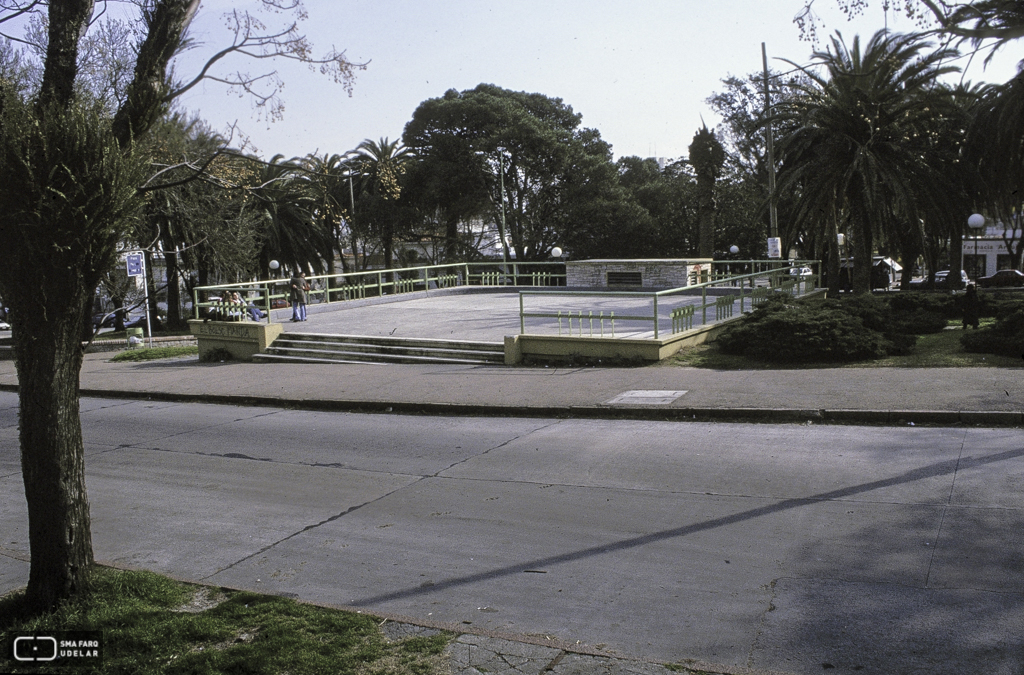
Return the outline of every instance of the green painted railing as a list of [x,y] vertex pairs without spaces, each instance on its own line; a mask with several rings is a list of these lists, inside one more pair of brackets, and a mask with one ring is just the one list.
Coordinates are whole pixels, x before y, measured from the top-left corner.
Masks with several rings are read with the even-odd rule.
[[[782,293],[801,296],[820,288],[820,262],[808,260],[786,261],[715,261],[710,270],[694,276],[696,282],[684,287],[660,291],[643,292],[633,291],[519,291],[520,333],[525,335],[527,319],[553,319],[557,322],[558,334],[563,335],[563,321],[568,319],[568,334],[573,335],[606,336],[604,329],[606,320],[610,325],[608,335],[615,336],[614,320],[619,322],[619,334],[623,333],[623,323],[631,322],[649,326],[654,338],[659,340],[663,332],[660,325],[663,318],[659,312],[659,305],[682,297],[699,295],[699,301],[672,308],[669,313],[671,324],[670,335],[692,330],[698,309],[702,326],[709,323],[708,309],[714,307],[713,323],[733,318],[737,302],[740,313],[764,303],[771,294]],[[628,303],[637,299],[649,302],[650,314],[615,313],[597,307],[619,299]],[[527,298],[549,299],[565,297],[565,303],[574,306],[544,311],[526,311]],[[811,267],[812,275],[790,275],[791,268]],[[585,325],[593,326],[596,321],[599,328],[585,330]],[[737,268],[753,272],[736,273]]]
[[[306,278],[312,289],[307,293],[309,304],[342,302],[367,298],[466,286],[565,286],[564,262],[536,262],[482,263],[457,263],[312,276]],[[269,323],[271,309],[290,307],[288,278],[273,279],[198,287],[193,290],[193,312],[196,319],[202,311],[219,311],[224,297],[233,292],[239,292],[245,301],[253,303],[266,314]]]

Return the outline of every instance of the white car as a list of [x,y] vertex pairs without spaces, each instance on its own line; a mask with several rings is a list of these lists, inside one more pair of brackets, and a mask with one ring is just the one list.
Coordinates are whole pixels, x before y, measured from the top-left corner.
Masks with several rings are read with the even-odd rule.
[[793,267],[788,270],[788,274],[792,276],[798,276],[802,277],[813,276],[813,272],[811,268],[807,267]]
[[0,321],[0,330],[11,330],[11,325],[5,321]]

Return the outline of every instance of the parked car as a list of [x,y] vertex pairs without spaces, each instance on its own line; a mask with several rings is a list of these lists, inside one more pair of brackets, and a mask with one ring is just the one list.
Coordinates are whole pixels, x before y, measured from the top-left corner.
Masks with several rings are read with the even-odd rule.
[[803,277],[812,276],[814,271],[809,267],[793,267],[788,270],[788,274],[792,276],[798,276]]
[[11,325],[5,321],[0,320],[0,330],[9,330],[11,329]]
[[[948,277],[950,270],[943,270],[935,273],[935,288],[941,288],[945,287],[949,284]],[[913,279],[910,283],[910,288],[919,289],[927,285],[927,276],[917,279]],[[970,281],[966,271],[961,270],[961,279],[962,285],[966,286]]]
[[[115,327],[116,321],[116,313],[98,313],[93,315],[92,320],[93,329],[94,331],[100,328],[111,328]],[[131,314],[124,317],[126,323],[132,320]]]
[[982,287],[1020,287],[1024,286],[1024,275],[1021,271],[1010,269],[1000,270],[989,276],[977,278],[977,284]]

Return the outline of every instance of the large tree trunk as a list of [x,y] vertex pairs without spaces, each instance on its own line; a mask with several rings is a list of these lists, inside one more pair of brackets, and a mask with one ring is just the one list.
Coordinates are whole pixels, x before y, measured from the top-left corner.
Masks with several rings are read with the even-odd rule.
[[828,295],[834,298],[838,298],[842,287],[840,251],[838,240],[838,224],[835,209],[833,208],[832,218],[830,220],[830,225],[827,229],[826,241],[827,249],[827,261]]
[[854,260],[852,280],[852,289],[854,293],[870,293],[871,289],[872,257],[873,250],[871,232],[869,227],[860,227],[854,240]]
[[81,289],[62,284],[55,276],[48,279],[39,277],[41,292],[30,297],[12,297],[17,318],[14,336],[19,389],[21,462],[29,516],[30,568],[27,601],[33,610],[44,611],[88,588],[88,573],[93,562],[89,511],[84,472],[84,450],[79,413],[79,376],[82,360],[81,338],[92,296]]
[[455,262],[461,259],[460,252],[460,240],[458,227],[459,219],[456,215],[451,214],[447,214],[445,229],[445,235],[444,252],[440,262],[446,263]]
[[715,220],[716,212],[714,196],[714,181],[698,176],[698,221],[699,225],[698,238],[698,257],[705,258],[710,258],[714,257],[715,233]]
[[177,251],[170,249],[165,249],[164,253],[165,257],[167,284],[167,326],[171,328],[180,328],[185,326],[180,309],[181,303],[179,278],[180,274],[178,263]]

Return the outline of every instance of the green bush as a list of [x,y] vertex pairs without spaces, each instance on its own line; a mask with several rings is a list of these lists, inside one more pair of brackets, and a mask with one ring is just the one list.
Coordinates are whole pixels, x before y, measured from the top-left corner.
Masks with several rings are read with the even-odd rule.
[[998,320],[992,326],[974,331],[965,332],[960,339],[962,345],[965,351],[976,353],[987,353],[1024,358],[1024,310],[1018,310]]
[[993,317],[1000,319],[1008,316],[1018,311],[1024,310],[1024,300],[1022,300],[1015,294],[1012,295],[1004,293],[987,293],[983,291],[979,291],[979,296],[980,304],[979,313],[981,317]]
[[947,326],[948,320],[943,314],[922,308],[920,308],[908,313],[893,312],[890,321],[890,327],[893,332],[900,334],[922,335],[941,332]]
[[922,311],[937,314],[946,319],[954,319],[962,317],[962,295],[954,296],[948,293],[935,293],[901,292],[897,293],[887,294],[886,298],[890,310],[895,314],[912,314]]
[[909,352],[916,341],[916,336],[894,332],[887,305],[868,295],[841,301],[829,301],[813,304],[788,304],[783,300],[773,300],[764,304],[741,323],[725,331],[716,341],[724,353],[742,355],[758,360],[777,363],[850,362]]
[[232,360],[233,356],[230,351],[221,347],[219,347],[209,351],[201,359],[206,362],[223,362]]

